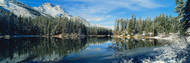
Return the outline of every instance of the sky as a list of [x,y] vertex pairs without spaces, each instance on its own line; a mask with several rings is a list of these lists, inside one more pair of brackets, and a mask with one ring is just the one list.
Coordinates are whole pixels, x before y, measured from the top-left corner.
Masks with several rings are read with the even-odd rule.
[[147,17],[149,17],[153,18],[160,15],[164,13],[170,15],[170,14],[173,16],[177,16],[178,14],[174,12],[175,6],[176,6],[175,1],[176,0],[17,0],[29,5],[30,6],[35,7],[33,6],[37,7],[43,4],[44,3],[51,3],[56,5],[60,5],[65,10],[74,16],[80,16],[84,18],[89,22],[93,24],[101,24],[101,25],[113,27],[114,25],[115,19],[122,18],[126,18],[124,19],[130,18],[132,14],[136,15],[137,19],[138,17],[142,17],[144,19]]

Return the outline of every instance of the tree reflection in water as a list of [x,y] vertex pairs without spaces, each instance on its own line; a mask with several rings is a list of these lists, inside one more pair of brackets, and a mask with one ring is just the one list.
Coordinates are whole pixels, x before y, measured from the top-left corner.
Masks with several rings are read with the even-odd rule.
[[118,59],[113,62],[117,62],[115,63],[120,62],[126,60],[131,60],[133,62],[141,62],[142,59],[147,58],[151,58],[151,57],[153,58],[156,54],[158,52],[156,52],[152,50],[156,47],[160,47],[165,45],[169,45],[169,42],[165,40],[148,39],[135,39],[119,38],[115,38],[114,41],[115,43],[107,48],[110,50],[115,50],[114,54],[112,55],[114,56],[118,58]]
[[[83,57],[88,57],[88,59],[91,58],[89,59],[99,58],[99,59],[95,59],[95,61],[97,60],[97,62],[106,61],[108,62],[117,61],[129,60],[133,58],[133,62],[141,62],[142,58],[146,58],[151,57],[152,59],[155,55],[153,49],[157,47],[161,47],[165,45],[169,45],[171,44],[164,40],[146,39],[121,39],[113,39],[109,37],[96,37],[76,38],[72,39],[68,38],[63,39],[53,38],[41,38],[37,37],[39,38],[18,38],[4,39],[0,39],[0,62],[6,62],[10,63],[23,62],[48,62],[63,62],[68,60],[68,62],[69,62],[69,59],[71,59],[75,60],[73,59],[79,58],[73,62],[84,61],[87,59],[81,58],[80,58],[80,54],[82,54],[85,52],[87,53],[84,53],[88,55]],[[91,52],[95,52],[91,54],[93,54],[95,54],[98,56],[87,56],[92,53],[89,53],[89,47],[97,47],[101,48],[102,46],[102,51],[97,52],[96,50],[92,50],[95,48],[92,48]],[[100,58],[108,58],[110,59],[105,59],[103,60]],[[74,55],[75,55],[78,57],[73,57],[71,56]],[[94,61],[90,60],[88,61],[92,62]],[[73,58],[68,58],[69,57],[71,57]],[[79,54],[78,56],[76,55],[78,54]],[[104,54],[99,54],[102,53]]]
[[73,53],[77,53],[85,49],[91,44],[100,44],[106,42],[106,41],[112,39],[107,37],[103,38],[92,37],[90,38],[84,38],[66,39],[48,38],[41,38],[37,37],[39,38],[13,38],[6,40],[8,39],[0,39],[0,61],[3,62],[22,62],[34,61],[43,62],[53,61],[57,61],[62,59],[68,55]]

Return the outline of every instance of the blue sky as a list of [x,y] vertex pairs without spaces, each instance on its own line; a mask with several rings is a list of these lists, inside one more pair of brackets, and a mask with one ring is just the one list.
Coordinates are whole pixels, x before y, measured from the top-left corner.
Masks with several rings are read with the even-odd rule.
[[91,23],[96,24],[100,24],[106,26],[113,26],[114,24],[115,19],[120,18],[130,18],[132,14],[134,14],[138,17],[142,16],[140,17],[144,18],[149,17],[154,18],[152,17],[158,16],[163,13],[170,15],[168,14],[170,14],[174,16],[177,16],[177,13],[174,12],[175,6],[175,0],[17,0],[29,5],[33,7],[35,6],[39,6],[43,4],[48,2],[57,5],[61,5],[66,11],[75,16],[80,16],[86,19]]

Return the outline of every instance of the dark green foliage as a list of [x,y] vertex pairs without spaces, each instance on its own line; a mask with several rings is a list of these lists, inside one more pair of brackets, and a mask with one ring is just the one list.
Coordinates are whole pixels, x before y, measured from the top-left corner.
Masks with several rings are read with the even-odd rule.
[[187,31],[188,28],[189,30],[190,24],[190,12],[189,14],[190,10],[190,0],[176,0],[177,7],[176,5],[175,11],[179,14],[178,19],[182,21],[183,23],[183,28],[181,32],[183,34],[185,34],[183,33]]
[[[133,14],[132,17],[130,20],[130,22],[127,18],[126,20],[124,19],[117,19],[115,24],[116,28],[114,31],[115,31],[114,34],[119,35],[125,35],[123,34],[127,35],[126,34],[130,35],[139,34],[143,34],[145,31],[146,35],[147,33],[151,33],[155,35],[162,33],[166,34],[173,33],[178,33],[182,27],[181,26],[181,22],[177,20],[177,18],[163,14],[160,14],[162,15],[156,17],[152,20],[151,18],[147,17],[146,19],[142,20],[141,17],[137,20],[136,17],[135,18]],[[125,28],[124,29],[126,30],[123,30],[123,27],[127,27]],[[125,23],[125,25],[121,24],[124,23]],[[121,22],[123,23],[120,23]],[[120,25],[122,26],[119,26]]]
[[[1,17],[0,22],[0,27],[1,31],[0,29],[1,34],[15,35],[19,34],[30,35],[53,35],[65,33],[78,33],[80,32],[80,34],[86,34],[86,32],[80,31],[79,30],[79,29],[82,30],[86,29],[86,28],[83,24],[78,22],[68,21],[68,18],[63,17],[55,18],[50,17],[38,16],[34,19],[28,18],[24,18],[15,16],[13,13],[2,13],[5,11],[0,11],[1,12],[0,19]],[[69,31],[72,29],[76,30],[78,31]],[[70,28],[73,26],[75,26],[75,28]],[[67,30],[70,32],[65,31],[63,30]],[[77,22],[77,23],[79,24],[74,24]],[[66,25],[69,24],[70,26]]]
[[132,35],[133,32],[134,34],[134,31],[133,20],[130,20],[129,23],[128,30],[128,34]]
[[113,30],[102,27],[89,27],[87,28],[88,30],[87,31],[87,35],[112,35],[112,31]]
[[60,17],[54,18],[52,17],[38,16],[35,18],[24,18],[20,16],[17,16],[4,9],[0,7],[0,34],[3,35],[47,35],[51,36],[52,35],[66,34],[81,35],[88,35],[86,34],[93,35],[106,35],[111,34],[111,30],[105,28],[97,27],[91,27],[87,28],[84,24],[79,21],[77,21],[79,20],[74,18]]
[[[9,40],[4,39],[0,40],[0,58],[1,60],[12,59],[14,60],[13,57],[19,58],[23,56],[27,56],[36,58],[40,57],[49,56],[53,54],[60,56],[60,58],[67,56],[74,53],[78,53],[90,46],[89,44],[98,44],[105,43],[109,40],[111,40],[111,38],[107,37],[102,38],[94,37],[81,38],[71,39],[66,39],[48,38],[44,38],[38,37],[36,38],[13,38]],[[20,63],[26,63],[24,59],[23,61],[17,62]],[[18,56],[14,56],[16,54],[18,54]],[[42,62],[40,59],[39,62]],[[9,63],[9,61],[5,61],[7,62]]]
[[183,17],[182,21],[184,22],[183,26],[183,30],[186,31],[190,26],[190,1],[188,0],[187,0],[185,4],[185,7],[181,10],[183,10]]

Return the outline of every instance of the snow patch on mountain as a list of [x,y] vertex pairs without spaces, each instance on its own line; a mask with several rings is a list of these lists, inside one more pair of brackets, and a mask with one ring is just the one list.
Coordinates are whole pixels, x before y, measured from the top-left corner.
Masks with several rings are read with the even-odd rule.
[[0,0],[0,6],[10,11],[11,13],[12,11],[15,15],[25,17],[35,17],[35,15],[31,14],[28,9],[26,9],[15,4],[14,3],[13,1],[16,1],[14,0]]
[[51,16],[56,17],[60,17],[58,16],[65,17],[72,17],[72,15],[65,11],[64,11],[63,7],[62,9],[60,5],[54,5],[50,3],[44,3],[43,5],[38,7],[34,7],[34,9],[38,10],[39,12],[44,13]]
[[0,5],[5,6],[3,5],[8,5],[8,1],[10,0],[0,0]]

